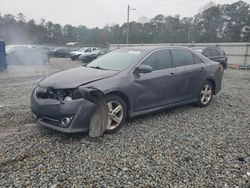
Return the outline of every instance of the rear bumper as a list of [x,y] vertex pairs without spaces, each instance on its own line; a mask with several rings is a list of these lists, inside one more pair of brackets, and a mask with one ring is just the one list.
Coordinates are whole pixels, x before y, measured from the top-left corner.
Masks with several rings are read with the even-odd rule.
[[[43,99],[37,98],[33,91],[31,98],[31,110],[34,116],[37,120],[40,125],[56,130],[61,132],[68,133],[85,132],[89,131],[89,126],[91,118],[96,108],[96,104],[93,103],[83,98],[64,103],[62,103],[55,99]],[[66,125],[61,124],[62,119],[66,117],[70,119],[70,123]]]
[[224,73],[222,69],[221,71],[220,68],[216,73],[216,78],[215,76],[216,80],[216,84],[215,82],[216,85],[215,90],[215,94],[214,92],[215,95],[219,93],[221,91],[222,87],[222,83],[223,73]]

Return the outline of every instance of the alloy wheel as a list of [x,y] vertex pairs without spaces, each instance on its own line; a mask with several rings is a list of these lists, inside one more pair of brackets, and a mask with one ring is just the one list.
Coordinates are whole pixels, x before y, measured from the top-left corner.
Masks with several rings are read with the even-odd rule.
[[200,96],[200,100],[203,105],[205,105],[209,103],[212,97],[212,89],[210,85],[209,84],[205,84],[205,86],[204,84],[201,90]]
[[108,103],[107,101],[108,111],[108,124],[106,130],[112,130],[119,126],[123,119],[124,114],[124,110],[121,104],[117,101],[109,101]]

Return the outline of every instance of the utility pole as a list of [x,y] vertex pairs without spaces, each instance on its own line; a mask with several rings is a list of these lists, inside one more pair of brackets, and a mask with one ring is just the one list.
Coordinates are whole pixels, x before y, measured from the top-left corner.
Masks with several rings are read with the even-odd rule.
[[130,8],[130,7],[128,4],[127,11],[127,41],[126,39],[127,43],[128,45],[129,43],[129,22],[130,10],[137,10],[134,8]]
[[130,7],[128,4],[127,11],[127,41],[126,39],[128,45],[129,42],[129,15],[130,11]]

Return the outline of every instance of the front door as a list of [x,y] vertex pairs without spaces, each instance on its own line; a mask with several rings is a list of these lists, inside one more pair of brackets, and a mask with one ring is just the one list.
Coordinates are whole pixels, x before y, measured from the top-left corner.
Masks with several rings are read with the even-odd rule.
[[162,50],[158,50],[154,52],[145,59],[141,64],[147,65],[152,67],[152,72],[146,73],[138,73],[135,71],[132,73],[133,85],[131,89],[133,93],[133,109],[135,112],[149,109],[163,106],[167,104],[174,103],[175,97],[175,85],[174,81],[175,77],[175,68],[172,67],[172,63],[171,58],[170,51],[166,49]]

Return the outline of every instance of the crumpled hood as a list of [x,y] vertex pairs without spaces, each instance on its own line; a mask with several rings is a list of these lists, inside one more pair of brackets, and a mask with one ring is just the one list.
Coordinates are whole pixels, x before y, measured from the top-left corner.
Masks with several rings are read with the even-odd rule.
[[64,71],[55,73],[42,80],[39,82],[39,86],[47,88],[50,87],[57,89],[62,89],[77,88],[78,86],[102,79],[112,76],[113,76],[119,72],[117,71],[103,70],[91,68],[83,67],[79,67],[77,68],[71,69]]

